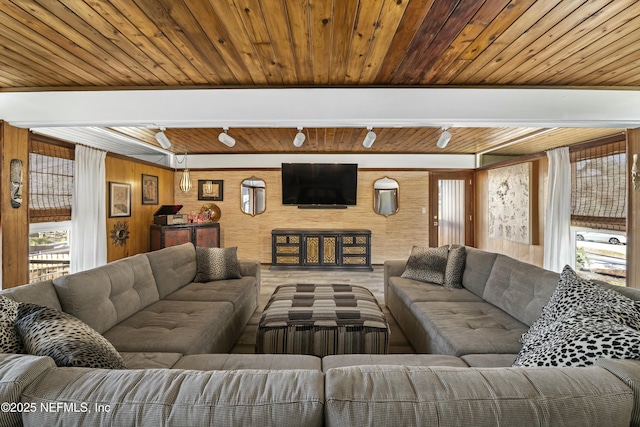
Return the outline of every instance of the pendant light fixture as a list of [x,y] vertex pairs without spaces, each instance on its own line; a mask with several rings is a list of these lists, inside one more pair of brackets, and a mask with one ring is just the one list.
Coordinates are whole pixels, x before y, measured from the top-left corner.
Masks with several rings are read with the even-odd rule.
[[183,193],[188,193],[192,188],[192,182],[190,176],[190,172],[188,167],[187,158],[187,154],[186,152],[184,158],[185,164],[185,168],[183,171],[182,176],[180,180],[179,187]]

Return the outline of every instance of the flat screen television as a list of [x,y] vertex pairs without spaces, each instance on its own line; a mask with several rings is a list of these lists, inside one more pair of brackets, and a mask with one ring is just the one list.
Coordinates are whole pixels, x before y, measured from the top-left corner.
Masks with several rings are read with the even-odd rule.
[[284,205],[297,205],[301,207],[336,207],[356,205],[357,197],[357,164],[302,163],[282,163],[282,201]]

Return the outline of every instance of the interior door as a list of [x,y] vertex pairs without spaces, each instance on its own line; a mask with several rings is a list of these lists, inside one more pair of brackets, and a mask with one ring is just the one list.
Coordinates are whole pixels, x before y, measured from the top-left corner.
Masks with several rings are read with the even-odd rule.
[[435,172],[430,174],[430,204],[429,208],[430,224],[429,243],[431,247],[435,247],[447,244],[456,244],[473,246],[474,242],[473,215],[473,172],[460,171],[462,172]]

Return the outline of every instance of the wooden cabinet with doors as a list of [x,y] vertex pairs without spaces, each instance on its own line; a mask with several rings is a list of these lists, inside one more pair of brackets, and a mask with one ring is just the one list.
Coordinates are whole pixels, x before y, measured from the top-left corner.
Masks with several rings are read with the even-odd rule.
[[150,236],[150,250],[156,250],[167,247],[190,242],[199,247],[220,247],[220,227],[219,223],[205,223],[203,224],[162,225],[154,224],[151,225]]
[[272,268],[302,268],[323,269],[359,269],[372,270],[371,263],[371,230],[322,230],[309,229],[305,230],[272,230]]

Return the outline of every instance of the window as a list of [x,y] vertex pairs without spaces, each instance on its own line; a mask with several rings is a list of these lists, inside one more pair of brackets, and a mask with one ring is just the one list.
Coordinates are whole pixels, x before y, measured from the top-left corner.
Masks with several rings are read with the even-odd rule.
[[29,247],[29,267],[31,283],[51,279],[68,274],[70,258],[69,249],[70,238],[71,200],[74,182],[74,147],[70,144],[41,140],[35,135],[30,142],[29,169],[29,220],[30,224]]
[[572,237],[575,249],[575,269],[583,277],[600,280],[622,286],[626,285],[626,251],[627,173],[626,144],[624,138],[620,140],[598,145],[591,144],[579,146],[571,149],[572,189],[571,203],[572,213],[571,217]]
[[579,226],[600,229],[625,231],[626,227],[627,176],[626,169],[626,144],[624,139],[617,142],[571,150],[570,156],[571,158],[572,192],[571,205],[572,211],[571,218],[572,226]]

